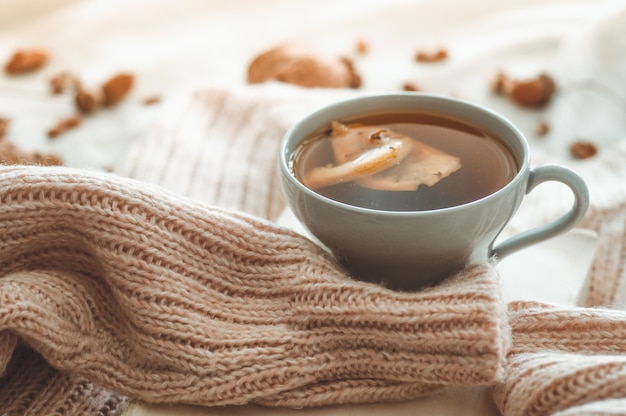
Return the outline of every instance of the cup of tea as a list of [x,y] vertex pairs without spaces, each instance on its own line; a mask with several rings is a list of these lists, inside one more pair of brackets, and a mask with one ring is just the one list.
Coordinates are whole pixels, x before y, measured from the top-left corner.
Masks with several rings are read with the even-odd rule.
[[[309,115],[292,126],[282,139],[279,150],[279,165],[282,188],[292,212],[307,230],[333,253],[354,279],[380,283],[392,289],[412,291],[436,283],[471,263],[503,258],[518,250],[570,230],[583,216],[589,205],[588,187],[572,169],[552,164],[531,168],[528,143],[522,133],[510,122],[495,112],[482,106],[455,98],[424,93],[396,92],[361,96],[329,105]],[[569,187],[575,198],[571,209],[552,222],[523,232],[495,245],[495,240],[517,210],[526,194],[545,181],[558,181]]]

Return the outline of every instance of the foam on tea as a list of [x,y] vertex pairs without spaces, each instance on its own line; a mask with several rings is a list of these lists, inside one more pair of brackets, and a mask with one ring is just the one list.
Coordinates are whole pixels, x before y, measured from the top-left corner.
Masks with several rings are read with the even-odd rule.
[[367,208],[400,211],[437,209],[467,203],[493,193],[508,183],[517,174],[517,164],[510,150],[502,141],[489,132],[463,121],[435,114],[421,113],[382,114],[356,120],[334,122],[324,131],[307,138],[294,154],[292,160],[292,168],[297,178],[309,188],[332,199],[349,204]]

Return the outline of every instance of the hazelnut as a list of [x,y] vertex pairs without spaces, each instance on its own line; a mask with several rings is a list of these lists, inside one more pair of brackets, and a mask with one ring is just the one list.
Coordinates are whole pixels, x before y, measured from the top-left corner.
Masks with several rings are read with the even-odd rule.
[[127,73],[119,73],[108,80],[102,85],[103,101],[104,106],[111,107],[117,105],[128,94],[132,87],[134,80],[134,75]]
[[597,154],[598,150],[597,146],[593,143],[589,141],[579,140],[570,145],[570,152],[572,156],[578,159],[586,159],[592,157]]
[[538,77],[526,80],[518,81],[513,81],[507,88],[508,96],[517,104],[524,107],[529,107],[540,108],[546,106],[550,101],[556,90],[556,85],[553,79],[549,76],[545,74],[538,75]]
[[91,114],[97,110],[103,103],[104,99],[102,93],[98,91],[93,91],[81,90],[76,93],[75,98],[75,103],[80,112],[84,114]]

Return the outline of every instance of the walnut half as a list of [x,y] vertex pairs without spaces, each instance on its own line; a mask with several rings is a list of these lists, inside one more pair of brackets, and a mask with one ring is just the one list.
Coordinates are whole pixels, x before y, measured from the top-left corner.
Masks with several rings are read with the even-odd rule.
[[318,87],[323,88],[358,88],[361,84],[361,79],[350,60],[342,57],[332,57],[324,54],[307,45],[296,43],[288,43],[271,49],[256,56],[249,65],[247,73],[247,79],[250,84],[266,82],[273,80],[310,88]]

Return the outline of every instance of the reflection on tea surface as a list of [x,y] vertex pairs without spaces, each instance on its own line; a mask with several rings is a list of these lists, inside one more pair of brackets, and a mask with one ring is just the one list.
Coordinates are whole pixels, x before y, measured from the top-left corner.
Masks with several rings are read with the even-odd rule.
[[306,186],[327,197],[348,204],[372,209],[398,211],[430,210],[458,205],[477,200],[494,192],[506,185],[517,173],[518,167],[513,154],[501,140],[489,132],[460,120],[429,113],[402,113],[377,115],[345,122],[335,121],[324,131],[305,139],[291,159],[294,175]]

